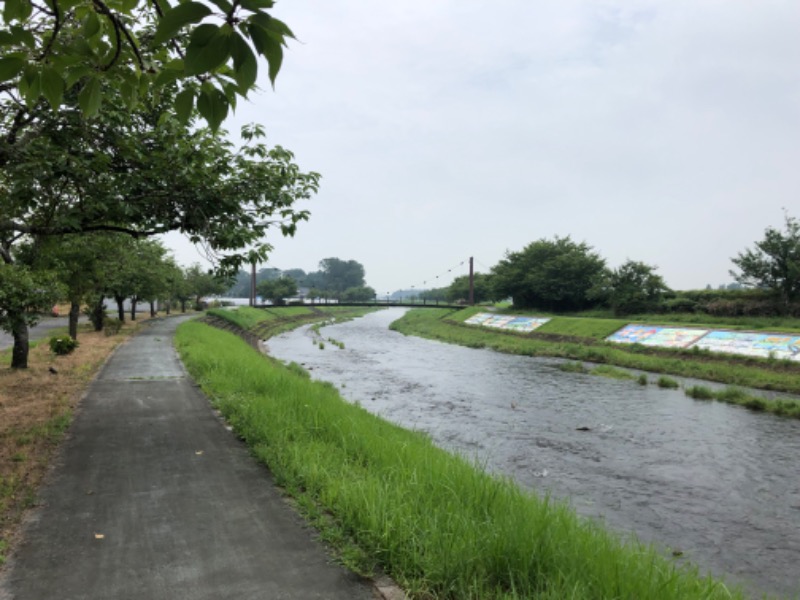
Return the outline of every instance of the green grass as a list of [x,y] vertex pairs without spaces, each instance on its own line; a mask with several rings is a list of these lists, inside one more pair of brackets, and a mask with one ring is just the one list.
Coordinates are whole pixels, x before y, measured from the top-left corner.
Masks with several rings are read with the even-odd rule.
[[627,370],[617,368],[610,365],[599,365],[591,370],[591,374],[619,380],[634,380],[638,377]]
[[679,383],[675,379],[668,377],[662,376],[657,379],[657,387],[665,389],[675,389],[679,388]]
[[342,558],[365,572],[378,567],[396,579],[414,598],[467,600],[645,598],[650,599],[743,598],[742,593],[700,576],[694,568],[677,563],[632,540],[624,541],[595,523],[578,518],[567,505],[523,491],[509,480],[492,477],[467,461],[435,447],[426,436],[399,428],[341,399],[332,385],[311,381],[296,365],[290,368],[264,358],[233,335],[195,322],[180,325],[176,344],[188,369],[259,459],[263,460],[305,513],[323,528],[323,536],[340,548]]
[[235,309],[222,308],[210,309],[206,313],[221,318],[237,325],[243,329],[250,329],[263,322],[278,318],[273,314],[263,309],[259,309],[250,307],[239,307]]
[[[655,348],[639,345],[626,345],[604,342],[601,323],[604,319],[589,319],[586,325],[575,324],[580,318],[568,317],[553,319],[549,335],[541,335],[538,330],[530,334],[523,334],[493,330],[489,328],[464,325],[463,320],[481,309],[472,308],[464,312],[445,309],[412,309],[402,318],[392,324],[391,328],[405,334],[430,338],[475,348],[488,348],[502,352],[531,356],[547,356],[563,358],[574,361],[612,365],[623,368],[713,381],[735,386],[800,394],[800,363],[710,353],[705,351]],[[766,403],[767,411],[774,409],[782,416],[794,416],[800,413],[800,402],[784,401],[779,404]],[[617,323],[611,323],[606,328],[616,327]],[[718,397],[720,401],[727,402],[726,397]],[[582,335],[567,335],[567,331]]]
[[542,334],[549,334],[563,336],[569,336],[602,340],[611,335],[626,325],[629,322],[613,319],[599,319],[564,317],[554,317],[549,321],[538,328],[536,332]]

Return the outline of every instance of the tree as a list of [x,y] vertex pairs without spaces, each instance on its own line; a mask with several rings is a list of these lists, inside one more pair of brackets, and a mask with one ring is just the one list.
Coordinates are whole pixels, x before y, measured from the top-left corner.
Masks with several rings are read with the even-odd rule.
[[755,244],[755,249],[747,249],[731,259],[741,272],[729,271],[738,283],[747,287],[756,287],[768,290],[779,299],[785,310],[789,310],[789,304],[800,297],[800,223],[797,219],[785,214],[784,232],[771,227],[765,230],[764,238]]
[[656,274],[657,267],[648,265],[642,262],[628,260],[618,268],[609,272],[602,279],[590,292],[593,297],[606,301],[617,316],[648,312],[657,309],[665,294],[669,289],[661,276]]
[[[494,289],[492,286],[492,281],[490,275],[479,273],[474,273],[473,280],[473,298],[475,303],[480,303],[490,301],[494,299]],[[469,298],[469,276],[465,275],[456,278],[446,290],[445,298],[450,302],[457,302],[462,301],[466,302]]]
[[295,37],[288,27],[265,10],[273,7],[273,0],[211,0],[214,6],[196,1],[180,2],[173,6],[166,0],[44,0],[40,3],[29,0],[4,0],[3,25],[0,29],[0,92],[14,96],[17,106],[13,119],[23,125],[25,110],[45,101],[57,111],[67,95],[77,96],[82,114],[87,117],[95,116],[111,104],[133,109],[140,103],[142,93],[172,91],[171,110],[186,124],[195,107],[215,130],[240,97],[245,97],[255,86],[258,70],[258,54],[267,60],[273,85],[281,65],[287,39]]
[[531,243],[519,252],[507,252],[506,257],[492,268],[495,295],[500,298],[511,297],[517,308],[535,308],[552,311],[565,311],[580,310],[590,306],[595,302],[588,297],[588,292],[605,270],[605,261],[585,243],[575,243],[568,237],[556,237],[552,240],[542,239]]
[[257,284],[257,292],[261,297],[269,300],[275,305],[284,305],[286,299],[297,295],[298,290],[297,283],[293,278],[283,276],[277,279],[265,280]]
[[293,235],[299,222],[308,219],[308,211],[295,208],[295,201],[309,197],[317,190],[319,175],[302,173],[293,162],[293,155],[282,147],[268,148],[257,140],[264,135],[260,126],[243,128],[244,145],[235,150],[233,145],[206,130],[190,129],[164,114],[156,102],[132,114],[122,106],[109,106],[91,122],[83,119],[74,98],[56,114],[38,105],[24,114],[25,134],[21,136],[11,102],[1,103],[0,120],[0,257],[6,265],[14,263],[13,248],[23,241],[55,236],[71,236],[104,231],[122,233],[139,238],[177,230],[187,234],[194,243],[203,243],[222,273],[234,272],[242,264],[265,259],[272,247],[264,237],[274,228],[285,236]]
[[186,270],[185,278],[187,290],[194,299],[195,309],[201,309],[203,297],[222,294],[229,288],[230,281],[214,273],[207,270],[203,270],[199,264],[195,263]]
[[376,293],[374,289],[368,286],[362,286],[358,287],[352,287],[345,290],[341,293],[340,300],[348,302],[365,302],[372,301],[376,298]]
[[20,250],[20,260],[34,269],[52,271],[66,291],[65,296],[70,304],[68,331],[71,338],[78,339],[78,322],[81,306],[91,297],[95,300],[103,295],[105,274],[108,270],[105,259],[114,243],[115,234],[92,234],[78,238],[74,236],[52,236],[37,238],[32,243],[22,246]]
[[332,293],[336,298],[347,289],[363,287],[365,283],[365,271],[363,265],[353,259],[346,261],[334,257],[324,259],[319,263],[320,271],[308,275],[309,287],[315,287]]
[[27,368],[29,347],[28,328],[38,321],[38,312],[49,311],[65,291],[51,273],[34,271],[23,265],[0,263],[0,328],[12,335],[14,340],[11,368]]

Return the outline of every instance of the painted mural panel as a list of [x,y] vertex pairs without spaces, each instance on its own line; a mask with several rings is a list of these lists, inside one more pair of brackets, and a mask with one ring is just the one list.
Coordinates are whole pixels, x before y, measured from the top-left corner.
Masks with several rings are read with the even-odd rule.
[[679,348],[685,348],[709,332],[705,329],[661,327],[653,326],[632,324],[627,326],[608,337],[607,341],[622,343],[635,343],[653,346]]
[[788,359],[800,361],[800,336],[793,335],[766,333],[722,331],[713,331],[693,345],[700,348],[718,352],[722,352],[767,358],[771,355],[778,359]]
[[500,315],[489,313],[478,313],[465,321],[466,324],[479,325],[501,329],[522,332],[529,332],[534,330],[549,320],[548,318],[530,317],[507,315]]
[[686,348],[707,334],[709,330],[702,329],[682,328],[663,328],[648,340],[652,344],[664,347],[681,348]]

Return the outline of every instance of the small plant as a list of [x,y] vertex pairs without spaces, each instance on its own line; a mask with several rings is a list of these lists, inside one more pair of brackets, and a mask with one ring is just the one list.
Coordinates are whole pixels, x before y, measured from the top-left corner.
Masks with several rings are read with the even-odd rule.
[[318,346],[320,350],[324,350],[325,346],[325,343],[323,341],[319,341]]
[[567,362],[561,363],[558,367],[558,369],[564,372],[579,373],[588,373],[588,369],[584,365],[582,362]]
[[657,382],[658,387],[666,389],[678,389],[679,385],[678,381],[668,377],[660,376]]
[[643,374],[640,374],[637,380],[637,383],[642,386],[647,386],[649,382],[646,374],[642,373]]
[[74,351],[79,345],[78,341],[69,336],[64,337],[54,337],[50,339],[49,344],[51,351],[58,355],[67,355]]
[[714,395],[713,391],[709,388],[704,386],[700,386],[696,385],[688,388],[685,391],[686,395],[695,399],[700,400],[710,400],[714,399]]
[[122,322],[118,319],[114,318],[106,318],[104,324],[103,328],[106,336],[118,334],[122,326]]
[[599,365],[591,371],[591,374],[619,380],[632,379],[636,378],[630,372],[610,365]]

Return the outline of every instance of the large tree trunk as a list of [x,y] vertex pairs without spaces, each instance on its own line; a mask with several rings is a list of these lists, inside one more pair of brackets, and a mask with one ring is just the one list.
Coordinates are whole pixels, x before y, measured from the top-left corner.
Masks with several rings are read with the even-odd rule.
[[171,314],[171,310],[172,300],[168,300],[165,304],[166,304],[166,308],[165,310],[167,315],[169,315]]
[[29,340],[29,332],[27,324],[21,317],[15,324],[12,329],[12,334],[14,342],[12,353],[12,359],[11,368],[17,368],[24,369],[28,367]]
[[156,311],[155,305],[155,301],[149,301],[150,312],[150,316],[151,318],[156,316],[157,312]]
[[121,323],[125,323],[124,302],[125,297],[121,296],[115,296],[114,297],[117,304],[118,314],[118,318]]
[[181,311],[182,313],[186,313],[186,300],[181,299]]
[[106,315],[105,310],[104,299],[101,294],[96,304],[92,308],[93,315],[92,316],[92,321],[95,331],[102,331],[103,327],[104,327]]
[[77,339],[77,335],[78,321],[80,313],[80,302],[72,301],[70,305],[69,318],[69,334],[72,339]]

